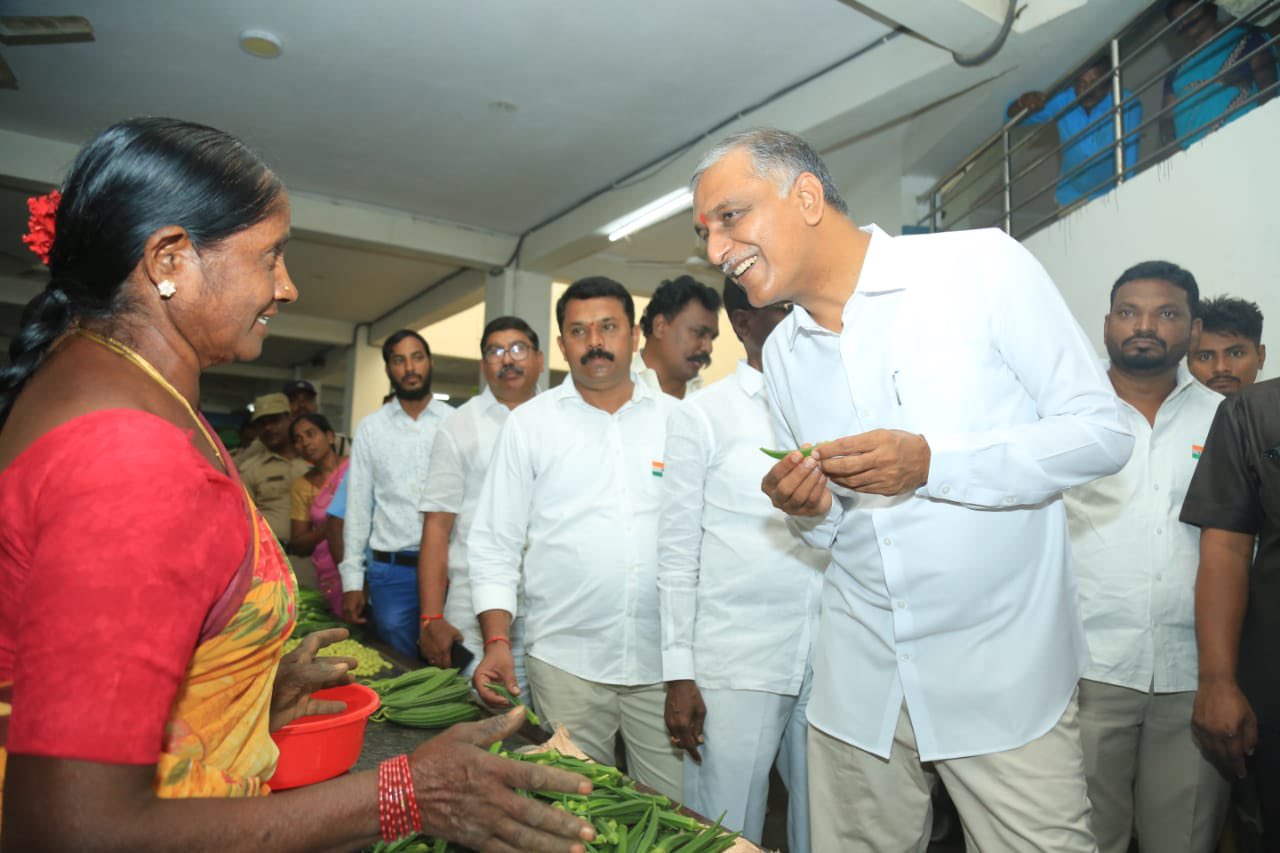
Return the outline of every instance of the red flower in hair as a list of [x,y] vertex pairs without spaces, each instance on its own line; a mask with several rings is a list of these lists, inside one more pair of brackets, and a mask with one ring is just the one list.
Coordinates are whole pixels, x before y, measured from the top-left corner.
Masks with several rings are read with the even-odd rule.
[[56,211],[61,200],[61,194],[57,189],[45,195],[27,198],[30,214],[27,233],[22,238],[23,243],[41,259],[42,263],[48,266],[55,233],[55,219]]

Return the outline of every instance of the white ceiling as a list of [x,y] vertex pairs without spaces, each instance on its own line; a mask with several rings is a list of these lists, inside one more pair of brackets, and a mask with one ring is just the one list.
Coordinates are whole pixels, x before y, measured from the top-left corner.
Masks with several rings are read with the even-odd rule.
[[[377,320],[467,268],[501,267],[525,234],[541,253],[542,270],[563,278],[603,271],[642,291],[685,270],[715,282],[712,271],[682,264],[697,249],[682,216],[612,246],[593,236],[601,223],[687,178],[687,158],[734,122],[773,123],[804,132],[827,157],[842,188],[854,192],[871,178],[900,185],[904,172],[938,175],[997,125],[1008,97],[1053,82],[1148,0],[1020,0],[1028,6],[1071,10],[1038,29],[1013,36],[997,58],[979,69],[960,69],[942,49],[909,35],[885,42],[893,0],[330,0],[0,0],[2,15],[84,15],[96,30],[91,43],[0,46],[20,86],[0,93],[0,340],[13,332],[19,302],[40,283],[17,237],[25,228],[25,192],[58,181],[78,146],[112,121],[139,114],[170,115],[212,124],[242,137],[272,164],[295,195],[295,232],[287,262],[303,296],[257,366],[242,372],[241,394],[250,395],[328,353],[328,373],[306,373],[335,386],[343,385],[341,348],[353,324]],[[237,34],[250,27],[271,30],[283,42],[283,57],[255,60],[238,49]],[[952,14],[973,40],[975,0],[911,0],[936,9],[934,42]],[[943,129],[920,130],[920,119],[941,104],[956,116]],[[902,141],[886,143],[883,128],[901,126]],[[840,62],[879,44],[856,64]]]
[[[245,139],[279,169],[293,189],[346,198],[509,233],[520,233],[787,84],[813,73],[882,35],[887,27],[835,0],[426,0],[216,0],[97,0],[5,0],[4,14],[83,14],[95,26],[94,43],[8,47],[3,51],[22,88],[4,95],[4,128],[75,143],[115,120],[131,114],[175,115],[220,127]],[[239,49],[236,36],[246,28],[265,28],[280,37],[285,53],[277,60],[256,60]],[[490,108],[496,100],[516,105],[515,113]]]

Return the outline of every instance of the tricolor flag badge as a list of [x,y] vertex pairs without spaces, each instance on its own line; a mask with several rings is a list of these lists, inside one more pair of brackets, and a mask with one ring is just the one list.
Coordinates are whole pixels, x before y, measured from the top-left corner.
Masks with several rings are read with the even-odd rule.
[[1198,460],[1200,458],[1204,448],[1202,445],[1193,444],[1191,447],[1192,458]]
[[655,460],[650,464],[652,465],[651,472],[653,477],[662,477],[664,470],[664,462]]

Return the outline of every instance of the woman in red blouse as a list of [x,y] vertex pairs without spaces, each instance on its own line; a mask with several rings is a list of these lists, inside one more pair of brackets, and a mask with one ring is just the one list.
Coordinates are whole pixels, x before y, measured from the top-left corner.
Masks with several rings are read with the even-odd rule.
[[46,251],[51,282],[27,307],[0,378],[0,632],[0,685],[12,714],[0,717],[2,849],[352,849],[407,824],[485,850],[572,850],[592,834],[581,821],[516,795],[512,786],[588,791],[586,780],[500,759],[483,748],[519,725],[519,713],[452,730],[382,768],[265,798],[277,755],[268,732],[301,714],[329,711],[309,698],[316,686],[348,680],[345,664],[311,659],[319,645],[345,635],[342,629],[305,640],[300,653],[281,662],[280,647],[293,625],[293,580],[278,546],[245,493],[227,453],[196,411],[201,371],[214,365],[258,357],[272,316],[298,296],[282,259],[289,232],[289,200],[278,178],[237,140],[211,128],[165,119],[138,119],[105,130],[80,153],[62,189],[52,241],[32,240]]

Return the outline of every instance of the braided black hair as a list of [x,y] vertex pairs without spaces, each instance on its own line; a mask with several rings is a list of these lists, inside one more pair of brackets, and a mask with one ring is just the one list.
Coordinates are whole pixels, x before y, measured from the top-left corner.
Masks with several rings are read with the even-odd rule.
[[199,124],[164,118],[138,118],[119,123],[101,132],[80,151],[62,187],[49,259],[50,283],[25,307],[20,328],[9,347],[10,363],[0,369],[0,426],[4,422],[23,386],[42,362],[50,345],[77,320],[114,316],[129,309],[121,286],[142,258],[147,239],[164,226],[181,225],[197,248],[212,245],[267,218],[283,189],[279,179],[243,143],[221,131]]

